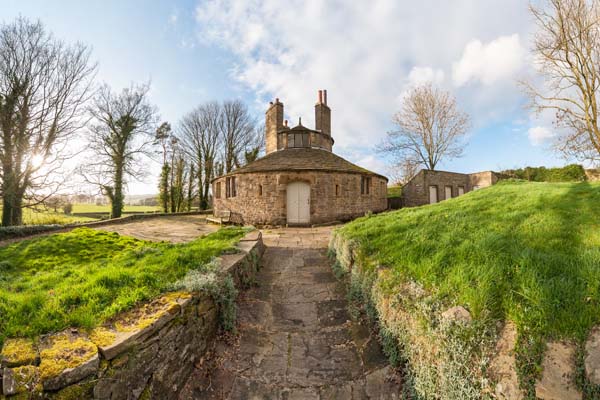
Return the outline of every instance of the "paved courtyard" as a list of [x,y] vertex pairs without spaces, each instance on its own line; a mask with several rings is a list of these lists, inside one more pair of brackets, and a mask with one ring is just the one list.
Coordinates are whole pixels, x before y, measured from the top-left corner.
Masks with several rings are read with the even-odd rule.
[[371,399],[399,399],[400,386],[393,371],[388,367],[377,341],[366,326],[353,322],[348,314],[345,289],[333,275],[326,253],[331,228],[263,230],[263,238],[267,247],[263,259],[263,267],[258,276],[258,286],[245,292],[239,306],[239,336],[217,343],[214,356],[200,364],[182,392],[180,399]]
[[212,224],[206,224],[206,215],[186,215],[184,216],[170,216],[146,219],[132,222],[102,226],[95,228],[101,230],[116,232],[122,235],[131,236],[139,239],[153,241],[169,241],[175,243],[181,243],[190,241],[200,236],[216,231],[220,226]]

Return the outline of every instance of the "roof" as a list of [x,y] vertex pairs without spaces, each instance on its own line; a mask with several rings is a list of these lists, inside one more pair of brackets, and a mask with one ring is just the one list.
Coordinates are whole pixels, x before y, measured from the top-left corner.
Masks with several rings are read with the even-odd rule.
[[378,174],[356,165],[340,157],[329,151],[315,148],[289,148],[273,152],[253,162],[235,170],[230,173],[222,176],[246,173],[263,172],[290,171],[317,171],[340,172],[363,174],[378,176],[387,180],[385,176]]

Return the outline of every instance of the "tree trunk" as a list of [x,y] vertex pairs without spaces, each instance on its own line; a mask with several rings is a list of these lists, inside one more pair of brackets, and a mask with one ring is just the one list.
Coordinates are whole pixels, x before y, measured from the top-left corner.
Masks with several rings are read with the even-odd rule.
[[115,170],[114,191],[113,196],[111,200],[111,218],[119,218],[122,216],[123,204],[123,166],[119,162],[115,166]]
[[12,196],[8,195],[5,195],[3,199],[2,218],[2,226],[11,226],[12,222],[13,206]]
[[11,225],[16,226],[23,225],[23,197],[21,193],[17,193],[13,200],[11,220]]

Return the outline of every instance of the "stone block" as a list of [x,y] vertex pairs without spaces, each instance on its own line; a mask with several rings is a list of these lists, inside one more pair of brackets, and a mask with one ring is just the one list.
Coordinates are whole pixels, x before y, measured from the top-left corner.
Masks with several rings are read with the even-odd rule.
[[582,395],[577,388],[574,380],[575,376],[575,346],[571,344],[560,342],[552,342],[547,344],[547,349],[542,362],[542,378],[535,384],[536,397],[542,400],[578,400],[582,399]]

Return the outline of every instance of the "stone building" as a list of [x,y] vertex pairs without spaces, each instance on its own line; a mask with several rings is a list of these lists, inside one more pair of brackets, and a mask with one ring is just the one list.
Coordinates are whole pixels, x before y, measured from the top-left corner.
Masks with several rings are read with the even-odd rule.
[[489,171],[467,174],[423,169],[402,187],[403,206],[410,207],[436,203],[443,200],[459,196],[470,191],[493,185],[499,180],[499,176],[496,172]]
[[387,178],[360,167],[332,153],[334,140],[331,134],[331,111],[327,103],[327,91],[319,91],[315,112],[315,129],[307,128],[300,123],[291,129],[284,119],[284,105],[277,99],[271,103],[266,113],[266,155],[249,164],[217,178],[212,181],[214,215],[229,214],[232,221],[239,223],[262,225],[306,225],[348,220],[363,215],[368,212],[379,212],[387,209]]

